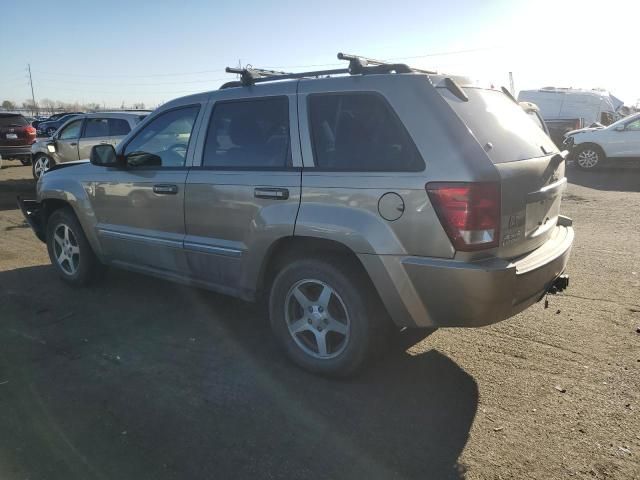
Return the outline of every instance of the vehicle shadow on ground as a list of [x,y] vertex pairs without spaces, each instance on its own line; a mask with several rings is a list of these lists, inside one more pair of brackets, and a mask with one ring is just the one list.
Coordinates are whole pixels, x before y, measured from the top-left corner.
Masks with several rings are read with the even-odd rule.
[[567,169],[566,175],[570,183],[599,190],[610,191],[640,192],[640,169],[603,167],[593,171],[586,171],[574,166]]
[[[0,388],[0,432],[0,458],[9,459],[9,470],[26,476],[53,478],[370,478],[462,479],[466,474],[457,460],[466,443],[478,406],[478,388],[473,378],[450,359],[435,350],[415,356],[397,348],[354,379],[334,380],[313,376],[291,365],[282,355],[271,336],[263,307],[125,272],[111,271],[99,286],[77,290],[61,284],[50,266],[40,266],[0,272],[0,315],[0,381],[10,382]],[[44,294],[29,295],[34,289]]]
[[18,209],[16,197],[19,195],[28,198],[36,198],[36,185],[34,180],[30,179],[9,179],[0,181],[0,211]]

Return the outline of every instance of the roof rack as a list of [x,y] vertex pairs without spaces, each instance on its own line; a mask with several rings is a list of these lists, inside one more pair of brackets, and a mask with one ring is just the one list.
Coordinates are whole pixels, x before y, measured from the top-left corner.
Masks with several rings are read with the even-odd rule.
[[390,73],[416,73],[435,74],[435,71],[431,71],[412,68],[405,64],[401,63],[390,63],[361,56],[342,53],[338,53],[337,58],[341,60],[345,60],[349,62],[348,68],[324,70],[294,73],[255,68],[249,65],[244,68],[226,67],[226,72],[240,75],[240,80],[228,82],[220,87],[222,89],[241,86],[248,86],[269,81],[328,76],[332,75],[347,74],[355,75],[359,74]]

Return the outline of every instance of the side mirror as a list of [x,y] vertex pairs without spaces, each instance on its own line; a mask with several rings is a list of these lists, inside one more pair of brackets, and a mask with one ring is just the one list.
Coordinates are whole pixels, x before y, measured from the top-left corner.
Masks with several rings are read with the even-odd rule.
[[624,131],[625,129],[625,125],[620,125],[616,126],[615,130],[621,132],[619,131]]
[[90,155],[90,162],[94,165],[105,167],[119,167],[122,163],[118,158],[114,147],[110,144],[100,144],[92,147]]

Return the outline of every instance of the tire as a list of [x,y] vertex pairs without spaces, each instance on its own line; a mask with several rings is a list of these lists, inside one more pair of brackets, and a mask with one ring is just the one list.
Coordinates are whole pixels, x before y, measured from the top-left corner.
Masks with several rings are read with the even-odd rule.
[[270,322],[275,337],[290,359],[297,365],[311,372],[330,376],[343,377],[353,375],[365,365],[367,361],[383,342],[385,329],[389,324],[380,301],[365,276],[354,272],[358,269],[349,269],[315,259],[305,259],[292,262],[281,270],[274,280],[269,297]]
[[55,133],[57,129],[50,127],[52,128],[47,128],[46,132],[46,136],[48,137],[52,137]]
[[31,164],[31,160],[32,159],[23,157],[20,160],[23,166],[27,166]]
[[581,146],[577,149],[574,155],[575,163],[578,167],[584,170],[594,170],[604,162],[605,156],[601,148],[595,145],[587,144],[588,145]]
[[61,279],[74,286],[87,286],[99,278],[105,267],[99,262],[86,238],[81,226],[71,208],[66,207],[54,211],[47,221],[46,238],[47,248],[51,262]]
[[42,174],[55,165],[55,162],[51,158],[44,154],[37,154],[34,158],[32,164],[32,174],[34,179],[38,180]]

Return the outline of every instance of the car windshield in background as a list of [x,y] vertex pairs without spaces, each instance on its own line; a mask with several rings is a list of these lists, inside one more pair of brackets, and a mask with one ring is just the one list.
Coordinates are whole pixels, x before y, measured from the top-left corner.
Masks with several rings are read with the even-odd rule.
[[19,127],[29,125],[25,118],[21,115],[11,114],[0,114],[0,127],[9,127],[14,126]]

